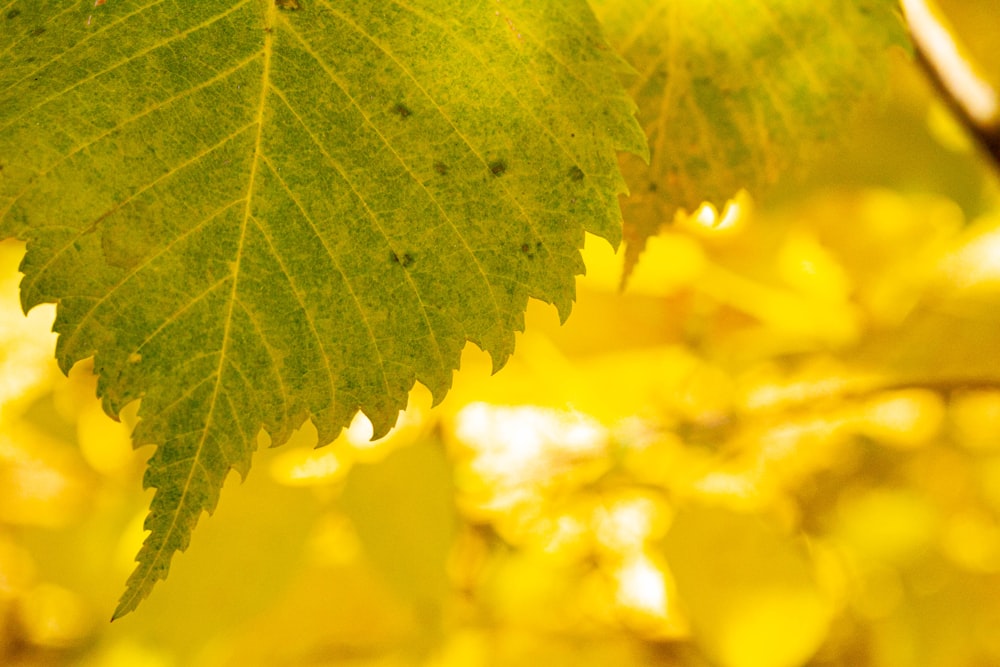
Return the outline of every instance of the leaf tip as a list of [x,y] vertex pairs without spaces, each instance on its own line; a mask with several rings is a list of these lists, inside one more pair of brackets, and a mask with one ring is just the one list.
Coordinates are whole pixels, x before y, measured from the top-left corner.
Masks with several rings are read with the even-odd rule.
[[136,609],[141,601],[148,595],[148,591],[146,592],[139,591],[130,585],[120,598],[116,607],[112,614],[110,621],[112,623],[124,617]]

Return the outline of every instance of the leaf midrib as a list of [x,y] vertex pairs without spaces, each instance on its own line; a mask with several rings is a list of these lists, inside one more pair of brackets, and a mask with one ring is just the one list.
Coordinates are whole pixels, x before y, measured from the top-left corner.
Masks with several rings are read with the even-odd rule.
[[265,111],[270,88],[271,68],[273,57],[273,26],[278,13],[275,3],[269,3],[265,11],[264,43],[260,55],[263,59],[261,78],[261,89],[256,112],[256,133],[246,192],[244,211],[240,226],[239,239],[230,279],[232,283],[223,329],[219,360],[215,373],[215,381],[206,417],[194,455],[168,528],[160,533],[162,537],[154,554],[146,560],[146,567],[142,579],[130,586],[113,615],[113,620],[134,609],[146,591],[155,581],[154,573],[164,557],[169,561],[174,551],[167,547],[178,525],[178,521],[192,488],[195,472],[202,465],[201,460],[204,449],[222,393],[223,374],[231,339],[231,332],[247,229],[252,215],[253,193],[257,175],[262,159],[262,150]]

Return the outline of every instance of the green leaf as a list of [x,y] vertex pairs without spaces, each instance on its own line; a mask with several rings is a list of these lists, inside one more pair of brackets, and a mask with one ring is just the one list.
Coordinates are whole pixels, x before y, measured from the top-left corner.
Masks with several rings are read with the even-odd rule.
[[789,170],[801,168],[842,131],[854,116],[886,84],[889,46],[906,44],[906,35],[894,0],[820,0],[812,3],[787,0],[721,0],[713,2],[665,2],[661,0],[594,0],[592,4],[608,33],[609,39],[636,71],[629,79],[629,90],[640,107],[639,118],[649,138],[651,158],[648,163],[632,156],[623,156],[623,169],[633,194],[624,205],[628,271],[633,266],[649,237],[671,222],[677,209],[693,210],[706,200],[720,207],[742,187],[755,196]]
[[644,138],[615,75],[622,65],[610,52],[584,0],[386,0],[201,0],[197,2],[12,0],[0,16],[0,235],[28,241],[21,295],[24,307],[57,301],[58,358],[63,370],[94,354],[100,394],[110,415],[141,398],[135,445],[157,444],[144,484],[157,488],[146,527],[150,531],[115,616],[130,612],[167,572],[174,551],[185,549],[201,512],[213,509],[230,468],[246,474],[262,426],[278,445],[308,418],[317,426],[320,444],[331,441],[359,409],[371,417],[377,437],[390,429],[416,380],[442,400],[467,340],[490,352],[498,368],[511,353],[529,296],[555,304],[564,319],[571,308],[585,230],[617,243],[621,233],[617,195],[624,191],[615,151],[645,151]]

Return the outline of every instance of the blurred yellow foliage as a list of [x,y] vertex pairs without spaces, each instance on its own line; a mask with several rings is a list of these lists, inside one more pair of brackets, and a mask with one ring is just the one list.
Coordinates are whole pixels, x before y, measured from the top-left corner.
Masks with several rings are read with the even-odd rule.
[[[269,450],[265,437],[247,482],[227,488],[219,510],[155,596],[140,611],[112,625],[106,623],[139,541],[148,497],[139,491],[145,455],[128,445],[135,406],[117,423],[102,414],[86,364],[62,379],[52,360],[51,307],[23,317],[17,309],[18,244],[0,246],[0,664],[89,666],[342,665],[458,667],[564,665],[969,667],[1000,664],[1000,251],[1000,187],[970,152],[954,157],[956,128],[905,75],[890,117],[872,117],[856,141],[875,136],[892,150],[891,124],[941,139],[894,152],[900,169],[864,185],[827,187],[858,166],[851,148],[824,165],[803,191],[762,204],[743,191],[720,211],[707,203],[651,240],[625,291],[620,291],[623,257],[595,238],[588,238],[576,312],[565,327],[544,304],[533,303],[513,360],[494,378],[489,357],[470,345],[450,396],[440,407],[418,386],[396,428],[378,441],[363,414],[329,447],[314,450],[315,431],[306,424],[284,448]],[[894,181],[911,161],[955,160],[979,180],[958,192],[944,171],[933,182]]]
[[[129,448],[130,411],[122,424],[103,416],[87,368],[74,370],[68,383],[54,374],[41,319],[4,316],[3,362],[9,370],[0,416],[0,605],[5,617],[2,654],[10,664],[65,662],[93,665],[270,664],[460,665],[527,664],[716,664],[726,667],[792,667],[805,664],[944,665],[955,655],[1000,662],[1000,647],[980,630],[999,616],[1000,559],[1000,376],[976,361],[1000,348],[995,342],[936,368],[937,346],[950,346],[955,325],[1000,294],[991,271],[996,219],[986,217],[964,230],[955,206],[937,198],[858,189],[823,194],[767,212],[744,196],[720,220],[702,211],[652,242],[626,293],[617,293],[621,258],[588,244],[589,277],[582,282],[577,315],[562,329],[547,309],[535,309],[511,366],[492,379],[487,356],[470,347],[450,400],[433,409],[428,391],[418,388],[395,430],[376,442],[363,414],[329,448],[312,449],[316,434],[308,425],[284,448],[260,452],[266,463],[230,496],[160,595],[143,612],[111,626],[103,624],[122,576],[141,533],[143,497],[135,493],[144,455]],[[256,590],[215,605],[219,568],[231,571],[223,579]],[[279,530],[260,518],[259,503],[296,522]],[[9,292],[19,249],[3,246]],[[255,558],[242,561],[233,544],[249,538]],[[214,580],[201,604],[185,591]],[[635,326],[655,329],[654,341],[629,336]],[[959,603],[965,624],[945,623]],[[660,311],[670,314],[671,325],[659,329]]]

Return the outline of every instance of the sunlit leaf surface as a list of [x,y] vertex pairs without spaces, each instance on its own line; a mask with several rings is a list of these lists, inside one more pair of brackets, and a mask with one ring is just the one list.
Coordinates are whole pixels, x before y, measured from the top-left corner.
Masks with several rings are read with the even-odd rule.
[[63,370],[92,355],[105,408],[114,415],[134,399],[143,399],[134,443],[158,445],[144,483],[158,489],[146,527],[150,532],[116,616],[129,612],[167,572],[174,551],[185,549],[200,514],[214,509],[228,471],[247,472],[260,428],[278,445],[309,418],[326,444],[362,410],[380,436],[390,429],[416,380],[443,399],[467,340],[488,351],[499,368],[511,354],[529,296],[554,304],[564,319],[570,312],[585,230],[617,243],[620,236],[618,149],[645,152],[645,141],[615,75],[621,65],[608,49],[585,2],[439,2],[337,3],[215,0],[195,4],[18,0],[6,4],[0,27],[0,235],[29,242],[21,290],[24,307],[58,301],[58,357]]

